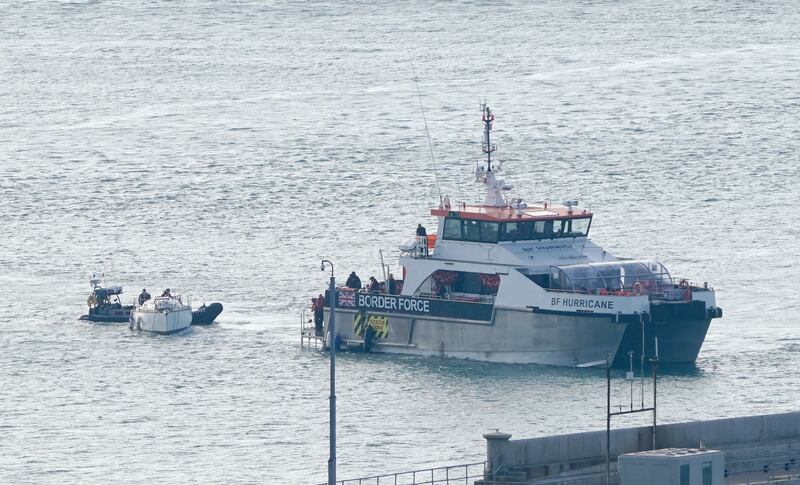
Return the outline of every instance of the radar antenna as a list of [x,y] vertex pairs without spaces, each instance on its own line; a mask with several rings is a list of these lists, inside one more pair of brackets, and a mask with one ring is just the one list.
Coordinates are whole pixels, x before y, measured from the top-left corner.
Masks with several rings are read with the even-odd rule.
[[494,116],[489,107],[484,102],[481,104],[482,120],[484,124],[484,137],[482,147],[482,152],[487,156],[487,172],[492,172],[491,155],[497,149],[496,145],[491,144],[490,134],[492,130],[492,124],[494,120]]
[[[475,176],[477,182],[484,184],[487,192],[484,202],[484,206],[497,207],[505,207],[509,205],[505,198],[504,192],[509,191],[514,187],[496,178],[496,174],[501,171],[502,162],[493,167],[491,155],[497,149],[496,145],[491,143],[491,133],[493,126],[494,116],[491,110],[485,103],[481,103],[482,121],[484,126],[483,134],[482,151],[486,156],[486,165],[485,169],[479,162],[476,163]],[[521,204],[520,200],[517,204]]]

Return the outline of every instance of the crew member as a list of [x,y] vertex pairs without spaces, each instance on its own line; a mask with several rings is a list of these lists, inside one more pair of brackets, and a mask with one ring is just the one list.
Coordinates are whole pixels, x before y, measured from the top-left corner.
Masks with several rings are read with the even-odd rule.
[[141,305],[146,301],[150,300],[152,296],[148,293],[146,289],[143,289],[141,293],[138,298],[139,305]]
[[419,223],[416,232],[418,244],[422,244],[421,249],[422,254],[424,257],[428,257],[429,253],[427,235],[426,228]]
[[368,289],[369,293],[379,293],[380,291],[380,284],[374,276],[371,276],[369,280],[370,282]]
[[168,288],[164,290],[164,291],[161,295],[161,297],[171,297],[171,290]]
[[314,314],[315,330],[315,334],[319,336],[323,335],[323,320],[324,302],[324,298],[321,293],[317,298],[312,298],[312,307]]
[[354,270],[349,276],[346,282],[346,286],[349,288],[356,289],[356,290],[361,289],[362,284],[360,279],[355,272]]
[[393,295],[396,294],[396,282],[393,276],[394,275],[390,273],[388,277],[388,290],[389,294]]

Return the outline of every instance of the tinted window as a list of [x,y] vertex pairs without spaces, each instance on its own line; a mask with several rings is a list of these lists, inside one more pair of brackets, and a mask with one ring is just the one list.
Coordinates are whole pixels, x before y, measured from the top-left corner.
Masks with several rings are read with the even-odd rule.
[[462,220],[462,239],[466,241],[479,242],[480,240],[480,222],[472,220]]
[[[591,217],[560,220],[547,220],[531,222],[507,222],[500,225],[498,236],[498,241],[518,241],[559,238],[562,237],[578,237],[587,236],[591,221]],[[494,230],[492,228],[491,238],[493,243]],[[487,229],[484,225],[481,230]]]
[[458,219],[447,218],[445,221],[445,225],[443,235],[443,239],[448,239],[461,240],[461,221]]
[[533,224],[533,232],[532,237],[535,239],[541,239],[545,237],[544,230],[545,232],[545,221],[538,221]]
[[703,466],[702,485],[712,485],[712,466],[711,462],[703,462]]
[[544,221],[543,237],[548,238],[552,238],[554,234],[554,222],[553,220]]
[[567,227],[565,231],[565,236],[573,237],[586,236],[588,233],[591,218],[583,218],[579,219],[573,219],[567,221]]
[[490,243],[498,243],[498,234],[499,224],[492,222],[481,222],[480,225],[481,242]]
[[680,485],[690,485],[690,464],[683,464],[680,468]]
[[561,237],[564,231],[564,226],[566,225],[566,221],[564,220],[556,220],[554,221],[553,232],[554,237]]
[[499,241],[512,241],[527,240],[531,239],[531,230],[534,224],[530,222],[507,222],[502,224],[500,228]]

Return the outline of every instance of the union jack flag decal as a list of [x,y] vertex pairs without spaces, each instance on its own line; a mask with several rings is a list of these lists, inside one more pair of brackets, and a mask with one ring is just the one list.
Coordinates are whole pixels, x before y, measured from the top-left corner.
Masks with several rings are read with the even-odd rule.
[[355,291],[352,289],[339,289],[338,292],[338,306],[342,307],[355,308],[356,304],[355,299]]

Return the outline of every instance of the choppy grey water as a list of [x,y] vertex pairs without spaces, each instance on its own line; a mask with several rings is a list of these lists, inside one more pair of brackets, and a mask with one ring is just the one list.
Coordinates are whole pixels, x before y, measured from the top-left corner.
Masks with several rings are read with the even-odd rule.
[[[437,198],[408,58],[415,59],[444,190],[455,199],[478,196],[469,176],[479,140],[478,100],[487,99],[497,114],[495,138],[511,178],[528,199],[576,197],[596,211],[592,239],[619,255],[660,258],[674,273],[714,284],[726,317],[714,322],[695,368],[669,371],[660,382],[663,422],[797,409],[800,218],[797,211],[800,125],[800,12],[796,1],[486,2],[144,2],[102,1],[0,2],[0,302],[0,483],[311,483],[325,481],[327,457],[327,355],[299,349],[298,312],[327,282],[317,265],[322,257],[334,260],[339,275],[377,273],[379,247],[396,263],[396,246],[420,222],[434,226],[426,210]],[[598,371],[350,354],[339,358],[339,477],[483,460],[482,432],[498,428],[520,437],[602,428],[605,384]],[[140,289],[177,288],[195,300],[222,301],[226,309],[216,325],[165,338],[134,335],[122,326],[80,323],[91,272],[106,272],[133,297]]]

